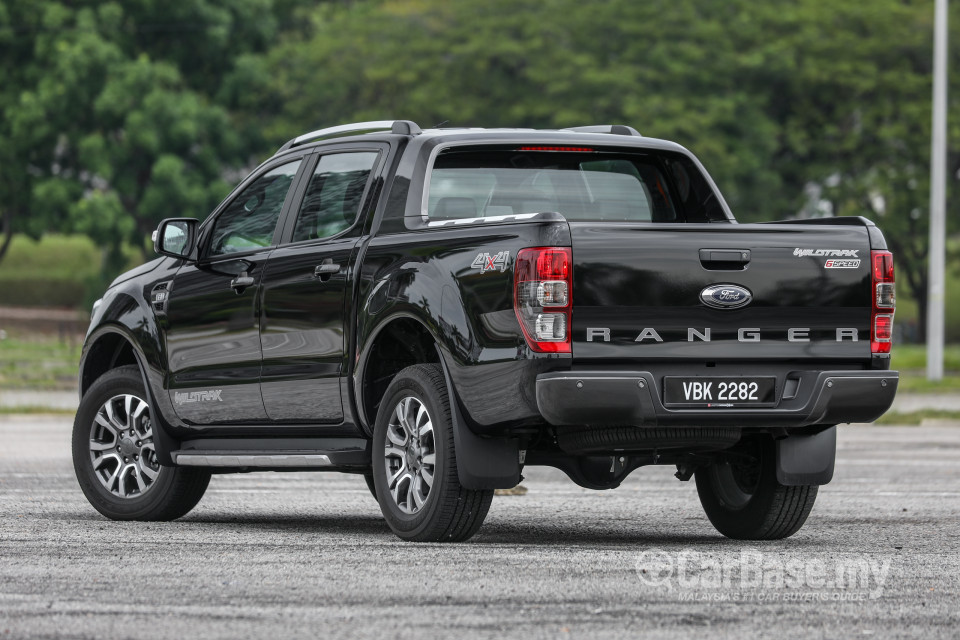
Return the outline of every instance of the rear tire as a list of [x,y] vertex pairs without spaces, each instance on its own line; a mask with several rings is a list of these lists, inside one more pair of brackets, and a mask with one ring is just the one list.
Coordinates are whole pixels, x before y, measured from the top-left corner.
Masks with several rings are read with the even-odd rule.
[[402,539],[410,541],[464,541],[474,535],[485,519],[493,497],[493,490],[466,490],[459,482],[455,452],[450,408],[445,378],[438,364],[421,364],[405,368],[390,382],[378,412],[373,441],[373,474],[376,493],[385,519],[395,534]]
[[754,456],[754,462],[741,464],[719,463],[698,469],[695,477],[699,497],[707,517],[719,532],[730,538],[741,540],[770,540],[787,538],[797,532],[805,522],[814,504],[818,490],[818,486],[783,486],[776,479],[775,443],[771,437],[752,442],[750,451]]
[[73,428],[72,449],[75,472],[81,488],[91,505],[106,517],[117,520],[166,521],[178,518],[189,512],[201,499],[209,483],[211,473],[207,470],[160,466],[157,461],[153,435],[154,424],[139,368],[135,366],[123,366],[106,373],[92,384],[81,400]]

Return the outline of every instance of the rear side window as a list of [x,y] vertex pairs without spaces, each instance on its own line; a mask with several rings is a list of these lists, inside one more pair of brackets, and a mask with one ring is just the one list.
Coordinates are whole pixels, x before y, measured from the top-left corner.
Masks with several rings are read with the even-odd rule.
[[356,218],[371,171],[378,157],[378,152],[348,152],[321,156],[304,197],[298,216],[293,238],[294,242],[331,237],[338,234],[352,226]]
[[[473,149],[453,148],[439,153],[430,176],[426,213],[430,220],[444,220],[558,212],[570,221],[673,222],[727,220],[709,185],[693,163],[678,154],[651,152],[626,153],[585,150],[568,151],[562,148],[521,148],[512,149]],[[704,207],[707,196],[713,197],[716,207],[711,211]]]

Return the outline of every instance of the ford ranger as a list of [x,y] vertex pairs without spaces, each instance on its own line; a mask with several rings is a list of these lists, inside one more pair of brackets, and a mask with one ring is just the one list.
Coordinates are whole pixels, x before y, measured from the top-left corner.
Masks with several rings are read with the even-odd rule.
[[201,498],[213,473],[316,470],[362,474],[391,529],[403,540],[464,541],[481,527],[496,489],[516,486],[526,465],[553,465],[582,487],[611,490],[640,466],[672,465],[679,480],[694,479],[705,514],[720,533],[736,539],[779,539],[798,531],[834,470],[837,424],[873,421],[891,407],[899,375],[889,369],[895,294],[893,259],[878,228],[860,216],[740,225],[702,164],[685,148],[620,125],[563,129],[421,129],[411,121],[381,121],[331,127],[292,139],[248,177],[205,219],[166,218],[154,234],[158,258],[119,277],[95,305],[79,368],[81,401],[71,441],[77,478],[91,505],[110,519],[171,520],[189,512]]

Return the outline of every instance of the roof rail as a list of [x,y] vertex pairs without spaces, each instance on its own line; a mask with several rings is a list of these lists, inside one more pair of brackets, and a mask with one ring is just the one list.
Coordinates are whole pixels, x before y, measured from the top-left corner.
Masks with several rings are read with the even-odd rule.
[[284,151],[293,147],[317,140],[346,135],[355,135],[377,131],[390,130],[393,134],[406,135],[419,135],[422,131],[416,123],[406,120],[386,120],[384,121],[372,121],[340,125],[317,130],[297,137],[284,144],[277,153]]
[[619,135],[638,136],[642,136],[637,130],[629,126],[623,125],[592,125],[588,126],[568,127],[563,130],[585,133],[603,133]]

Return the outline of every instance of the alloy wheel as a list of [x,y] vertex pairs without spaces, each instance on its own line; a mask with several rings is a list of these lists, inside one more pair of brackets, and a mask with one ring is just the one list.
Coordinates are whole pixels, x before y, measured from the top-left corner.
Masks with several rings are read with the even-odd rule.
[[142,399],[130,394],[124,394],[111,397],[98,410],[90,430],[89,445],[90,458],[95,476],[110,493],[121,498],[139,498],[153,487],[161,472],[153,439],[152,423],[148,404]]
[[417,397],[407,396],[398,401],[386,430],[384,449],[387,488],[394,502],[403,513],[417,514],[427,501],[433,484],[436,465],[436,452],[433,423],[426,407]]

